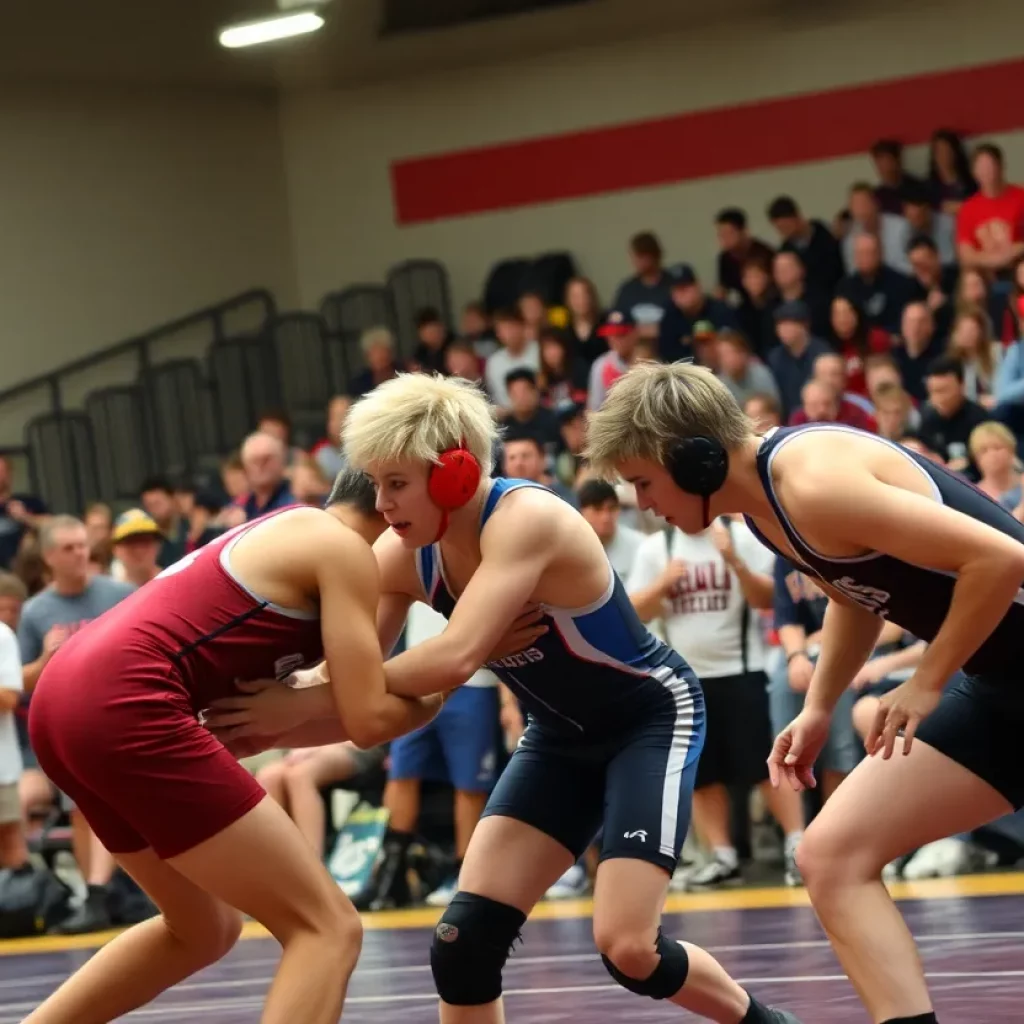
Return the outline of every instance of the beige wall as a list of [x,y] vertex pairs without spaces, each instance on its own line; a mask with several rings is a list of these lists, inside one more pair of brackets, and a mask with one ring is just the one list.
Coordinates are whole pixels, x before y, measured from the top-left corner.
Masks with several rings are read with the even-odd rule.
[[[926,0],[897,7],[868,0],[861,5],[842,5],[848,20],[802,11],[800,19],[775,17],[554,55],[346,91],[298,94],[283,101],[281,117],[293,244],[300,300],[313,307],[327,290],[357,281],[380,279],[392,263],[411,257],[439,257],[450,267],[457,302],[477,296],[490,264],[500,257],[568,247],[607,298],[627,271],[625,243],[632,232],[649,227],[660,233],[671,259],[688,259],[710,275],[715,252],[711,219],[716,208],[735,202],[748,208],[757,231],[768,232],[762,211],[773,195],[790,191],[810,212],[828,219],[841,207],[846,185],[872,171],[865,157],[690,183],[399,228],[393,218],[388,167],[392,159],[801,92],[1019,56],[1024,30],[1024,9],[1014,0],[987,0],[984,18],[967,18],[960,0]],[[1024,134],[1003,139],[1013,169],[1024,180]],[[910,153],[910,164],[920,164],[921,153]],[[557,166],[537,172],[558,174]]]
[[0,95],[0,341],[3,353],[0,389],[111,343],[253,286],[268,286],[287,304],[296,298],[277,112],[273,99],[83,90],[5,90]]

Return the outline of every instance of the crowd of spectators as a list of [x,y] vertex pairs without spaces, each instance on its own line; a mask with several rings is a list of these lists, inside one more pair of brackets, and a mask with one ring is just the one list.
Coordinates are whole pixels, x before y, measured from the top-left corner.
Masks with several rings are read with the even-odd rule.
[[[498,471],[545,484],[576,506],[601,539],[642,619],[686,656],[706,684],[710,724],[694,808],[694,826],[705,856],[681,868],[674,884],[699,889],[738,881],[749,853],[749,795],[779,837],[776,852],[787,884],[800,884],[793,854],[813,805],[764,785],[765,745],[798,711],[811,676],[826,599],[810,578],[759,546],[742,521],[718,521],[702,536],[688,537],[638,511],[629,487],[591,479],[581,454],[588,410],[597,408],[616,379],[638,360],[694,360],[716,372],[759,428],[815,422],[861,428],[948,466],[1024,520],[1020,455],[1024,424],[1024,189],[1009,183],[1000,148],[983,142],[969,156],[958,136],[942,130],[932,140],[927,177],[904,170],[900,144],[882,139],[871,150],[878,180],[854,184],[832,224],[806,217],[796,199],[780,195],[766,208],[775,238],[752,237],[744,209],[722,209],[713,220],[719,246],[716,280],[704,283],[689,263],[667,264],[656,234],[640,232],[628,244],[633,272],[606,304],[586,277],[571,279],[558,306],[528,292],[512,307],[488,311],[479,301],[467,305],[454,334],[436,309],[421,309],[408,360],[387,327],[372,328],[360,339],[366,369],[326,409],[323,439],[306,451],[295,445],[287,411],[268,411],[221,469],[219,487],[198,490],[188,481],[152,479],[141,484],[137,507],[116,516],[103,504],[83,509],[81,519],[51,515],[33,495],[12,493],[9,466],[0,458],[0,703],[0,869],[26,870],[29,838],[41,818],[61,812],[61,798],[37,769],[24,731],[25,710],[39,672],[66,637],[166,567],[234,525],[291,503],[321,504],[344,461],[338,444],[350,402],[403,369],[439,372],[473,380],[488,394],[504,427]],[[323,787],[382,774],[390,826],[366,906],[400,905],[421,896],[443,904],[491,784],[524,728],[517,702],[483,669],[425,732],[370,752],[346,744],[266,758],[251,767],[322,856],[329,833]],[[859,760],[877,696],[912,673],[925,645],[890,623],[873,657],[842,701],[820,766],[824,800]],[[451,786],[452,872],[428,893],[410,888],[408,864],[426,781]],[[116,867],[75,810],[67,807],[85,898],[60,929],[85,932],[111,923],[109,892]],[[963,836],[943,859],[916,857],[919,871],[964,869],[979,864]],[[429,609],[416,607],[404,641],[417,644],[444,626]],[[583,893],[589,883],[586,857],[548,893],[552,898]]]

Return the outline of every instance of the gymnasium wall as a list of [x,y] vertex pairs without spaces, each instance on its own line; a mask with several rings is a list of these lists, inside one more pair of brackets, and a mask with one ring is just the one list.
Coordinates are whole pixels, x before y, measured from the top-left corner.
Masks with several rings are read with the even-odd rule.
[[[1024,12],[1014,0],[991,0],[977,9],[949,0],[896,4],[865,0],[861,3],[787,4],[760,18],[502,63],[348,90],[294,95],[282,101],[281,118],[292,240],[300,300],[313,306],[325,291],[358,280],[376,280],[398,259],[435,256],[448,264],[459,303],[477,295],[490,262],[505,255],[570,248],[607,298],[628,271],[626,241],[634,231],[650,227],[660,234],[671,259],[688,259],[710,276],[714,258],[713,213],[734,201],[747,207],[756,230],[765,234],[764,207],[777,193],[790,192],[810,212],[829,220],[841,206],[847,185],[873,172],[863,150],[881,133],[924,140],[939,124],[982,133],[1003,143],[1018,181],[1024,179],[1024,63],[1020,59]],[[921,168],[923,147],[909,152],[909,165]],[[951,69],[968,73],[922,77]]]
[[6,86],[0,97],[0,341],[3,353],[0,388],[250,287],[265,284],[286,304],[296,298],[276,105],[273,99],[180,93],[112,92],[80,89],[19,91]]

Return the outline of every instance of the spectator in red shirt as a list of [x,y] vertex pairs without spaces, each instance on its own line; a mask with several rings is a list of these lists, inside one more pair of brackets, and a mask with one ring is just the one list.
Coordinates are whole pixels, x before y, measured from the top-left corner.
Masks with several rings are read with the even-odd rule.
[[1006,183],[1003,152],[997,145],[986,143],[976,148],[973,159],[973,172],[979,186],[979,192],[964,202],[959,211],[957,223],[957,246],[960,263],[964,269],[978,269],[993,275],[1008,276],[1013,264],[1024,254],[1024,188]]
[[868,395],[865,375],[865,362],[870,355],[889,352],[891,345],[891,335],[884,329],[870,325],[859,306],[844,296],[837,296],[832,301],[830,315],[830,330],[828,339],[845,361],[846,373],[846,390],[861,395]]
[[872,419],[875,411],[872,401],[864,395],[849,391],[845,360],[839,353],[824,353],[815,359],[811,378],[824,382],[839,395],[843,403],[856,406]]
[[802,393],[803,405],[791,415],[789,423],[794,426],[818,422],[839,423],[874,432],[877,424],[864,410],[850,402],[842,399],[831,385],[822,379],[812,378],[803,386]]

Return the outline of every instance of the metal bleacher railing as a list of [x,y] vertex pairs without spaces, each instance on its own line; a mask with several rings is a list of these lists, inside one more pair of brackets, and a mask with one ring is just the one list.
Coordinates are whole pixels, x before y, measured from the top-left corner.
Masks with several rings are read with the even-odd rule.
[[27,486],[53,511],[80,513],[90,501],[101,500],[119,506],[136,501],[140,484],[147,475],[160,474],[174,479],[215,473],[219,460],[242,441],[264,409],[285,408],[294,420],[298,443],[310,443],[321,436],[326,405],[333,394],[344,393],[363,362],[358,340],[365,329],[386,325],[397,335],[399,359],[407,358],[415,344],[415,313],[427,305],[436,308],[453,327],[448,276],[442,263],[414,259],[391,268],[385,285],[357,285],[325,296],[319,314],[307,312],[278,313],[273,295],[257,288],[126,340],[0,392],[0,453],[8,456]]

